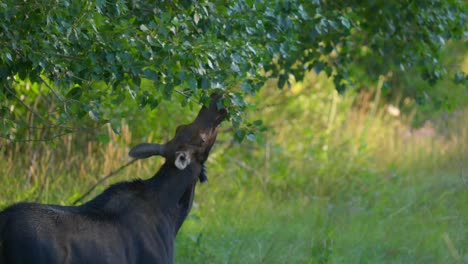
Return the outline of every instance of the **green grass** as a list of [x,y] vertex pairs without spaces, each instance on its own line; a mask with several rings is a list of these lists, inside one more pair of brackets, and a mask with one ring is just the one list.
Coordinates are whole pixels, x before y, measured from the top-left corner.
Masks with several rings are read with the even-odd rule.
[[220,196],[210,194],[210,188],[215,188],[216,179],[199,189],[198,207],[184,225],[177,239],[176,263],[460,263],[468,261],[468,204],[468,187],[461,184],[459,175],[442,171],[427,173],[402,175],[368,187],[367,193],[355,193],[341,194],[348,199],[328,199],[302,193],[295,198],[284,201],[275,200],[266,194],[260,196],[257,190],[251,190],[237,197],[226,199]]

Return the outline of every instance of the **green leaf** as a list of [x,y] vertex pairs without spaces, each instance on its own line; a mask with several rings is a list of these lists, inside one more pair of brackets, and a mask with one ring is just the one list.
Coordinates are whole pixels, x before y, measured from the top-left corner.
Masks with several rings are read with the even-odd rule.
[[106,134],[100,133],[102,134],[98,134],[97,139],[98,137],[98,141],[104,144],[108,144],[110,142],[110,138],[108,134]]
[[341,15],[340,20],[342,25],[344,25],[348,30],[350,27],[350,23],[348,19],[342,16]]
[[12,55],[8,52],[6,52],[5,55],[8,60],[13,61]]
[[454,77],[455,83],[459,84],[467,81],[467,76],[462,72],[459,72],[455,73]]
[[255,91],[251,85],[247,82],[246,81],[241,84],[241,90],[246,93],[251,94],[253,94]]
[[149,31],[149,29],[146,25],[142,24],[141,26],[140,24],[140,31],[141,29],[144,33],[145,32]]
[[261,120],[257,120],[253,122],[253,125],[259,127],[263,125],[263,121]]
[[289,84],[288,78],[290,77],[286,74],[281,74],[279,77],[278,84],[278,88],[282,89],[282,87],[283,89],[287,81]]
[[236,72],[236,73],[241,71],[238,65],[233,62],[231,64],[231,70],[235,72]]
[[242,142],[246,135],[246,132],[244,130],[240,129],[238,129],[234,134],[234,138],[238,143]]
[[118,135],[122,134],[121,133],[121,122],[120,120],[116,118],[112,118],[110,121],[110,123],[112,131]]
[[150,99],[149,97],[149,101],[150,109],[153,110],[159,105],[159,100],[156,98],[151,97]]
[[98,111],[94,109],[93,109],[88,112],[88,113],[92,120],[96,121],[100,121],[100,115]]
[[68,98],[75,99],[75,100],[79,99],[82,94],[83,90],[80,86],[76,87],[72,89],[67,93],[66,97]]
[[187,88],[193,91],[195,91],[198,87],[196,79],[192,76],[187,76],[186,80],[187,86]]
[[154,70],[150,69],[145,69],[143,72],[143,76],[148,79],[150,80],[157,81],[158,81],[158,76],[156,72]]

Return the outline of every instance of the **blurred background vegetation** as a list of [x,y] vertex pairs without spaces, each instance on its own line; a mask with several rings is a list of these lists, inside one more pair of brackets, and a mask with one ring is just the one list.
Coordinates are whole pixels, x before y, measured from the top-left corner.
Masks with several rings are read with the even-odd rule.
[[[323,72],[309,72],[301,82],[290,77],[291,87],[279,91],[274,80],[267,82],[257,95],[245,99],[256,106],[248,109],[245,119],[265,129],[261,132],[250,135],[241,144],[232,138],[232,126],[225,124],[207,165],[209,182],[198,186],[194,208],[177,239],[176,263],[464,263],[468,261],[468,177],[466,173],[468,166],[468,89],[451,81],[441,81],[427,91],[427,83],[410,73],[391,72],[377,80],[367,78],[361,67],[350,68],[359,79],[360,86],[339,95],[332,78]],[[24,200],[46,203],[70,204],[99,179],[129,161],[127,154],[129,147],[144,141],[159,142],[169,139],[177,125],[192,120],[199,107],[195,102],[181,109],[178,95],[171,101],[163,101],[156,110],[136,109],[124,100],[118,108],[127,118],[119,120],[117,131],[107,124],[99,129],[64,135],[50,142],[10,143],[2,141],[0,208]],[[159,157],[138,162],[96,189],[90,197],[102,191],[112,182],[151,176],[163,162]],[[454,42],[444,50],[444,61],[452,72],[468,70],[468,57],[465,43]],[[23,98],[36,107],[50,107],[53,103],[34,96],[43,86],[25,81],[17,84],[28,95]],[[418,99],[413,94],[420,89],[430,93],[426,98],[443,98],[439,101]],[[22,133],[38,133],[30,138],[42,138],[48,131],[25,129]],[[23,119],[27,122],[37,117],[26,111]]]

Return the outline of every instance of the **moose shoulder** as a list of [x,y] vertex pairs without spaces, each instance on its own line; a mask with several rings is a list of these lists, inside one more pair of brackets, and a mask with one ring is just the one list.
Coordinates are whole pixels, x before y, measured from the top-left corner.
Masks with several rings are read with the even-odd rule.
[[129,154],[136,158],[145,158],[157,155],[165,157],[166,161],[155,175],[149,179],[115,184],[90,201],[80,206],[63,206],[32,203],[21,203],[10,206],[0,213],[0,263],[172,263],[175,237],[191,208],[197,181],[206,179],[204,164],[216,139],[218,126],[225,117],[225,110],[217,110],[216,103],[220,96],[214,95],[210,107],[202,107],[195,121],[190,124],[179,126],[173,139],[164,144],[143,143],[133,148]]

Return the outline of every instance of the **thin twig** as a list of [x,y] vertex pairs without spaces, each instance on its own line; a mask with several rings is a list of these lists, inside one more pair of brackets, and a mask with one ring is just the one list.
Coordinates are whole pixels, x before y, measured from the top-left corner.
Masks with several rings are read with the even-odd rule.
[[462,263],[462,259],[455,246],[450,238],[448,233],[446,232],[444,232],[442,236],[443,236],[443,239],[450,253],[457,263]]
[[240,167],[247,171],[248,171],[256,175],[259,175],[259,171],[256,169],[252,167],[251,167],[244,162],[240,160],[234,158],[228,155],[225,155],[225,157],[236,164]]
[[[391,218],[394,217],[394,216],[399,214],[405,210],[411,207],[416,202],[409,202],[409,203],[393,212],[388,215],[387,218]],[[425,202],[424,200],[423,202]]]
[[89,126],[81,127],[77,127],[75,128],[66,126],[58,125],[54,125],[42,127],[29,127],[25,125],[20,125],[23,127],[30,129],[42,130],[51,129],[55,129],[59,128],[67,131],[61,133],[44,138],[35,139],[33,138],[21,139],[15,140],[17,139],[11,139],[8,135],[2,134],[0,134],[0,138],[3,138],[11,142],[23,143],[28,142],[43,142],[52,141],[58,138],[66,135],[84,131],[94,131],[99,128],[97,127],[87,127]]
[[463,167],[460,167],[460,177],[466,188],[468,189],[468,183],[465,178],[464,175],[463,171]]
[[115,175],[121,171],[125,168],[137,161],[139,159],[134,159],[129,162],[125,164],[116,170],[103,177],[96,182],[93,186],[80,197],[73,202],[72,204],[75,205],[82,200],[87,196],[99,185],[108,179]]
[[0,138],[3,138],[9,141],[14,142],[20,143],[29,142],[43,142],[52,141],[58,138],[68,134],[74,133],[77,131],[68,131],[70,132],[66,132],[54,135],[47,138],[39,139],[32,139],[16,140],[12,140],[8,135],[4,135],[0,134]]
[[183,92],[177,89],[174,89],[174,91],[175,91],[183,96],[188,100],[193,102],[201,106],[202,105],[203,105],[200,101],[196,100]]
[[47,124],[50,124],[49,120],[46,119],[38,113],[32,109],[29,105],[24,102],[18,97],[17,97],[16,93],[11,90],[7,87],[5,85],[5,88],[15,99],[29,111],[34,115],[43,121]]
[[[467,190],[468,188],[468,183],[465,178],[464,175],[464,168],[463,164],[466,164],[462,161],[464,161],[464,157],[467,155],[460,155],[457,159],[460,167],[460,172],[459,174],[461,181],[464,185]],[[446,126],[448,126],[448,120],[446,120]],[[463,154],[465,153],[464,148],[463,149]]]
[[[36,198],[35,199],[36,202],[40,201],[41,198],[46,187],[46,186],[49,182],[50,173],[45,173],[45,176],[43,180],[38,194]],[[52,152],[51,157],[49,160],[46,168],[45,171],[49,171],[50,166],[51,168],[51,163],[53,163],[54,155]]]
[[39,76],[39,78],[44,85],[55,95],[60,102],[65,103],[64,99],[46,82],[43,78]]

